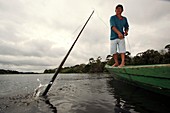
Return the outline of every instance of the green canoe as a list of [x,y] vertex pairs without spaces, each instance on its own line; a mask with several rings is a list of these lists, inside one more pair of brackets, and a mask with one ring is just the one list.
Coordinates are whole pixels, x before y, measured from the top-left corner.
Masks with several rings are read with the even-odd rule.
[[130,83],[130,84],[135,85],[135,86],[144,88],[151,91],[165,95],[170,96],[170,64],[160,64],[156,65],[148,65],[130,66],[126,66],[121,68],[115,67],[114,67],[107,65],[105,67],[113,76],[115,79]]

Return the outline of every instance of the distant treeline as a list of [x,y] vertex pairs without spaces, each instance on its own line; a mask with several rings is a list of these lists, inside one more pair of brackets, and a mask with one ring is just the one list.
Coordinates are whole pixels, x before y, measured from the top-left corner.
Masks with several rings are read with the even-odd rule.
[[0,69],[0,74],[19,74],[19,72],[18,71],[8,70]]
[[36,74],[38,73],[30,72],[20,72],[13,70],[8,70],[0,69],[0,74]]
[[[102,57],[98,57],[95,61],[93,58],[91,58],[89,63],[87,64],[82,64],[69,67],[65,67],[61,69],[60,73],[98,73],[107,72],[104,67],[106,63],[107,62],[102,62],[100,61],[102,60],[98,59]],[[47,69],[43,72],[46,73],[54,73],[56,69]]]
[[[136,56],[132,57],[130,52],[127,51],[125,55],[126,55],[126,65],[143,65],[160,64],[170,64],[170,44],[166,45],[164,49],[163,49],[158,52],[157,50],[149,49],[147,51],[139,53]],[[62,68],[61,73],[100,73],[107,72],[105,68],[104,67],[106,64],[111,65],[115,64],[114,63],[114,61],[111,55],[108,55],[105,60],[105,61],[101,62],[102,58],[100,56],[96,59],[92,58],[89,59],[89,63],[87,64],[82,64],[69,67],[66,67]],[[43,72],[46,73],[54,73],[56,69],[47,69]],[[121,62],[121,59],[119,54],[119,62]]]
[[[147,51],[139,53],[136,56],[132,57],[130,52],[127,51],[125,55],[126,55],[126,65],[143,65],[160,64],[170,64],[170,44],[169,44],[165,46],[165,48],[159,51],[151,49],[148,49]],[[95,59],[94,58],[90,58],[88,64],[82,64],[69,67],[65,67],[59,72],[64,73],[101,73],[106,72],[108,71],[104,68],[106,64],[111,65],[115,64],[114,63],[114,61],[111,55],[108,55],[104,61],[102,61],[102,58],[100,56]],[[0,69],[0,74],[36,74],[38,73],[30,72],[20,72],[12,70],[8,70]],[[56,69],[47,69],[43,71],[45,72],[43,73],[54,73]],[[121,59],[119,54],[119,62],[121,62]]]

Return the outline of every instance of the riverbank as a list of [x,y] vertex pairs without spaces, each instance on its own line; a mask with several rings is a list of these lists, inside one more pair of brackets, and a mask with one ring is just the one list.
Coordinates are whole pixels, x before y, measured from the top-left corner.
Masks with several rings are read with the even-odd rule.
[[0,69],[0,74],[38,74],[40,73],[30,72],[21,72],[13,70],[10,70]]

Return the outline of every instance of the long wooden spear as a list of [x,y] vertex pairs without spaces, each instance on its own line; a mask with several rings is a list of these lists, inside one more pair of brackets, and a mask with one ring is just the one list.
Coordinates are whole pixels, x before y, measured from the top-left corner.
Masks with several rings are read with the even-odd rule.
[[66,60],[74,46],[78,39],[85,27],[92,16],[94,12],[94,9],[93,11],[88,19],[81,30],[76,39],[74,42],[66,55],[59,66],[51,80],[47,86],[45,90],[42,94],[42,96],[45,96],[48,92],[52,85],[54,81],[61,69]]

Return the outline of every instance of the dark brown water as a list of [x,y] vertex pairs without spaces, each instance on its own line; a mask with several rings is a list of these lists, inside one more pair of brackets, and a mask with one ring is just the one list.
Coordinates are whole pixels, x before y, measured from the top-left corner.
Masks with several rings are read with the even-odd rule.
[[170,113],[170,101],[169,97],[167,97],[160,95],[123,83],[114,80],[110,75],[106,74],[60,74],[53,85],[49,92],[47,97],[43,98],[35,98],[31,95],[33,95],[34,91],[40,84],[36,79],[40,79],[42,85],[43,84],[47,84],[53,75],[52,74],[46,75],[37,75],[0,75],[0,113]]

